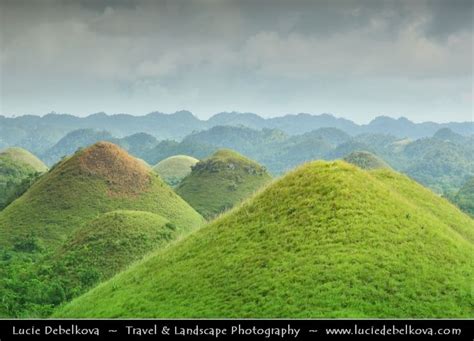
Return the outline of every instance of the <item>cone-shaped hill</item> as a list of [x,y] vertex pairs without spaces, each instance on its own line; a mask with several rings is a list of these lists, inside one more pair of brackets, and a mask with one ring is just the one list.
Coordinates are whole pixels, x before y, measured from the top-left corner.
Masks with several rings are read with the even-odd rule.
[[188,176],[184,178],[176,189],[176,192],[201,214],[206,218],[210,219],[225,211],[241,201],[247,198],[265,184],[269,182],[271,178],[264,167],[234,151],[226,149],[221,149],[208,158],[199,162],[192,167],[192,171]]
[[4,208],[4,207],[25,191],[35,179],[38,175],[47,171],[46,165],[34,155],[24,149],[16,147],[13,147],[0,151],[0,210]]
[[242,205],[172,246],[156,253],[56,311],[55,317],[338,317],[472,317],[471,287],[473,272],[472,264],[474,221],[446,201],[408,179],[389,170],[366,171],[342,161],[318,162],[303,165],[267,187]]
[[[59,247],[53,255],[47,258],[43,264],[49,267],[48,275],[42,282],[59,282],[64,291],[66,297],[71,297],[98,282],[108,278],[120,271],[130,264],[140,259],[152,250],[164,245],[176,237],[177,232],[175,226],[159,215],[147,212],[137,211],[114,211],[104,214],[80,227]],[[42,268],[39,272],[46,273]]]
[[369,152],[365,151],[354,151],[342,159],[345,161],[352,164],[364,169],[368,170],[384,168],[390,168],[390,166],[383,160],[377,156]]
[[200,225],[204,219],[167,186],[152,170],[117,146],[107,142],[100,142],[78,152],[60,163],[43,176],[22,196],[0,213],[0,246],[11,247],[17,249],[55,246],[59,241],[64,239],[79,226],[100,214],[116,210],[139,210],[158,214],[169,220],[180,231],[190,230]]
[[48,169],[46,165],[39,159],[34,155],[28,151],[22,148],[16,147],[12,147],[4,150],[0,152],[0,158],[8,158],[17,164],[21,164],[32,169],[34,171],[41,173],[46,172]]
[[174,187],[178,185],[182,180],[185,177],[191,173],[191,169],[199,160],[195,158],[189,156],[183,155],[175,155],[177,156],[172,156],[165,159],[156,164],[153,168],[167,184]]

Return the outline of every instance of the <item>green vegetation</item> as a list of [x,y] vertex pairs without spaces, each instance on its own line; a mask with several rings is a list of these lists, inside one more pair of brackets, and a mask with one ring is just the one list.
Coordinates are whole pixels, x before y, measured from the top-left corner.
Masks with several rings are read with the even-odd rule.
[[463,184],[466,179],[474,175],[474,143],[462,145],[448,141],[444,141],[436,138],[428,138],[415,141],[407,145],[403,150],[404,164],[400,167],[402,171],[421,183],[439,193],[444,193],[459,189]]
[[[62,277],[66,280],[74,282],[75,287],[96,284],[89,279],[97,274],[97,281],[108,278],[122,270],[129,264],[141,258],[147,253],[161,245],[165,244],[176,237],[176,227],[167,220],[160,216],[149,212],[133,211],[113,211],[102,215],[81,227],[60,246],[51,258],[57,273],[55,277]],[[86,284],[83,278],[87,279]]]
[[474,141],[473,140],[471,135],[471,137],[467,137],[460,134],[454,133],[451,129],[447,128],[443,128],[439,130],[433,135],[433,138],[439,139],[445,141],[454,142],[452,143],[460,144],[473,143]]
[[[71,157],[59,163],[43,176],[23,195],[0,213],[0,298],[0,316],[44,316],[49,314],[53,306],[71,298],[101,280],[110,276],[128,264],[167,241],[178,237],[200,226],[205,220],[158,177],[152,170],[117,146],[106,142],[101,142],[79,151]],[[112,212],[118,210],[133,210],[145,212]]]
[[366,171],[341,161],[319,162],[305,164],[267,187],[253,198],[172,246],[161,250],[56,311],[55,317],[331,317],[473,317],[471,289],[473,274],[472,256],[473,252],[474,221],[446,201],[407,178],[387,169]]
[[182,179],[191,173],[191,169],[199,160],[195,158],[189,156],[183,155],[177,155],[165,159],[161,161],[156,165],[153,168],[168,185],[175,187],[182,181]]
[[473,217],[474,217],[474,177],[470,177],[472,178],[468,179],[457,193],[448,197],[452,202],[456,204],[459,208]]
[[349,163],[357,166],[363,169],[369,170],[383,168],[390,168],[390,166],[384,161],[375,155],[369,152],[363,151],[357,151],[346,156],[343,160]]
[[[39,260],[25,262],[25,255],[22,259],[11,253],[5,253],[2,262],[2,274],[8,276],[2,289],[3,298],[2,307],[5,312],[0,315],[15,316],[46,316],[50,314],[54,306],[62,302],[67,301],[81,294],[99,282],[109,278],[153,250],[165,245],[177,237],[175,226],[160,216],[149,212],[131,211],[114,211],[102,215],[77,230],[58,249]],[[12,258],[5,260],[8,254]]]
[[264,167],[249,159],[231,150],[219,150],[210,157],[200,162],[193,166],[192,171],[188,176],[184,178],[175,191],[202,215],[207,219],[211,219],[234,206],[251,195],[271,179]]
[[25,192],[36,180],[43,172],[47,171],[47,168],[45,164],[35,156],[29,152],[21,148],[13,147],[0,152],[0,211]]
[[188,135],[183,141],[184,144],[199,145],[205,145],[236,150],[245,155],[251,156],[257,154],[259,149],[264,150],[276,143],[285,141],[289,136],[279,130],[273,129],[268,129],[256,130],[243,127],[217,126],[208,130],[195,133]]

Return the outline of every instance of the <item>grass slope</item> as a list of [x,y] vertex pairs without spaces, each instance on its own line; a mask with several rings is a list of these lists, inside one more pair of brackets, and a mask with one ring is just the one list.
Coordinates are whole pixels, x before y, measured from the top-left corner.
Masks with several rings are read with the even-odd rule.
[[160,251],[58,310],[54,316],[59,317],[473,317],[471,289],[473,275],[472,254],[474,250],[470,237],[474,228],[474,221],[434,194],[389,170],[368,172],[341,161],[308,163],[283,177],[237,208],[173,246]]
[[415,206],[423,209],[442,221],[454,231],[472,243],[474,243],[474,237],[473,220],[466,215],[461,213],[457,207],[444,198],[437,195],[434,195],[432,191],[424,187],[414,180],[405,175],[391,171],[387,169],[378,169],[371,171],[371,174],[381,181],[390,186],[391,190],[401,195],[409,201]]
[[377,156],[369,152],[363,151],[354,151],[342,159],[349,163],[359,167],[367,170],[383,168],[390,168],[390,166]]
[[199,160],[195,158],[189,156],[183,155],[177,155],[175,156],[169,157],[161,161],[153,167],[153,168],[167,184],[174,187],[178,185],[182,180],[185,177],[191,173],[191,167],[195,165]]
[[37,177],[40,174],[47,171],[46,165],[34,155],[24,149],[16,147],[11,147],[0,152],[0,210],[5,207],[24,192]]
[[251,195],[258,189],[265,184],[270,181],[271,177],[262,166],[236,152],[226,149],[222,149],[213,154],[212,156],[196,164],[189,175],[183,179],[175,191],[201,214],[206,218],[210,219],[230,208]]
[[99,282],[109,278],[153,250],[165,245],[170,241],[176,238],[177,234],[175,226],[166,219],[156,214],[139,211],[113,211],[102,215],[79,228],[50,256],[45,259],[37,272],[48,275],[42,277],[43,282],[54,282],[59,283],[64,292],[65,299],[69,299],[81,293]]
[[17,163],[22,164],[31,168],[35,171],[41,173],[46,172],[48,169],[46,165],[39,159],[33,154],[26,150],[22,148],[16,147],[12,147],[4,150],[0,152],[0,157],[7,157],[11,160]]
[[121,209],[147,211],[161,215],[175,225],[179,231],[191,230],[202,223],[202,217],[177,195],[152,171],[120,148],[108,142],[100,142],[79,152],[57,165],[47,174],[43,176],[22,196],[0,213],[0,247],[22,249],[25,242],[30,248],[32,239],[41,247],[56,246],[79,226],[103,213]]

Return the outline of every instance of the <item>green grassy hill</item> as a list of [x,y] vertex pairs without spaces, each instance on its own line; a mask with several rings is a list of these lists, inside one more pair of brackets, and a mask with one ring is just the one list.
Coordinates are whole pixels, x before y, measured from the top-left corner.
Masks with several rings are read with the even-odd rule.
[[471,288],[473,277],[473,248],[474,221],[444,200],[405,177],[386,169],[369,172],[341,161],[333,162],[312,162],[302,166],[276,181],[240,206],[172,246],[158,252],[63,307],[54,314],[58,317],[369,317],[473,317]]
[[[56,250],[41,261],[30,276],[47,288],[53,286],[61,289],[62,299],[56,298],[59,302],[68,300],[82,293],[99,282],[109,278],[153,250],[163,246],[179,236],[175,226],[166,219],[156,214],[139,211],[114,211],[104,214],[80,227]],[[30,294],[29,300],[35,302],[40,298]]]
[[369,152],[363,151],[355,151],[343,158],[343,160],[354,165],[367,170],[383,168],[391,168],[387,163],[377,156]]
[[31,167],[34,171],[42,173],[48,170],[47,166],[39,159],[34,155],[28,151],[22,148],[16,147],[12,147],[1,151],[0,153],[0,157],[7,157],[16,163],[20,163],[25,165]]
[[189,156],[183,155],[177,155],[175,156],[169,157],[161,161],[153,167],[153,168],[167,184],[174,187],[178,185],[182,180],[185,177],[191,173],[191,167],[195,165],[199,160],[195,158]]
[[175,225],[180,231],[188,231],[202,224],[202,217],[177,195],[151,170],[116,145],[106,142],[100,142],[77,153],[59,164],[48,173],[40,178],[25,194],[10,205],[0,215],[0,246],[21,250],[33,241],[39,247],[48,247],[59,243],[83,223],[96,217],[100,214],[120,209],[147,211],[161,215]]
[[176,189],[176,192],[201,214],[206,218],[210,219],[230,208],[251,195],[262,186],[270,181],[271,177],[262,166],[236,152],[226,149],[222,149],[213,154],[212,156],[196,164],[189,175],[185,177]]
[[35,156],[29,152],[21,148],[13,147],[0,151],[0,211],[15,199],[25,192],[28,187],[33,183],[40,174],[46,172],[47,168],[45,164]]

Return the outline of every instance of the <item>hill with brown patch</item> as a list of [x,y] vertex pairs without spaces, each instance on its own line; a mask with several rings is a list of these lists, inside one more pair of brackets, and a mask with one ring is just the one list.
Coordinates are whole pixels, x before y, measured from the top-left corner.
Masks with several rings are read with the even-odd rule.
[[203,221],[201,216],[176,194],[150,169],[116,145],[106,142],[99,142],[78,152],[55,166],[29,189],[24,195],[9,206],[0,215],[0,246],[21,250],[25,248],[24,242],[30,248],[47,248],[60,242],[79,226],[103,213],[118,210],[140,210],[158,214],[169,220],[178,230],[188,231],[200,225]]

